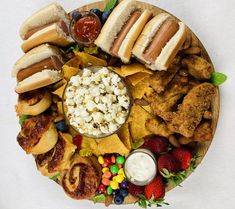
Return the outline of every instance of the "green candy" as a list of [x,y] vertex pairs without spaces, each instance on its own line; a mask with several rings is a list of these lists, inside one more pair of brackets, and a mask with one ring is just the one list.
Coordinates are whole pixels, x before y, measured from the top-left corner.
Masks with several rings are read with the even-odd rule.
[[118,156],[117,158],[116,156],[116,163],[119,164],[123,164],[125,160],[126,159],[122,156]]
[[113,190],[110,185],[109,187],[108,185],[107,190],[107,194],[110,195],[113,193]]
[[117,174],[119,169],[120,168],[116,165],[112,165],[110,168],[111,173],[113,174]]

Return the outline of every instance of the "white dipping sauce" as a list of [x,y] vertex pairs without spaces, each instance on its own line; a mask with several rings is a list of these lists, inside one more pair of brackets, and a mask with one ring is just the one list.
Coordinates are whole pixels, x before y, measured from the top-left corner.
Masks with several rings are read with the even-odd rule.
[[147,154],[147,153],[140,150],[137,150],[131,154],[127,159],[125,163],[125,172],[128,179],[133,183],[139,184],[140,185],[146,183],[147,183],[153,179],[156,174],[157,170],[155,161],[151,154]]

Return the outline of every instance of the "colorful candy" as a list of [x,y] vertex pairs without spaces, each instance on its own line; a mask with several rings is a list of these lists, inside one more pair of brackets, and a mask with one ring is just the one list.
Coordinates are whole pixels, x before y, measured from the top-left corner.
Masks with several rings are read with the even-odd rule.
[[123,164],[125,160],[126,159],[122,156],[118,156],[117,158],[116,156],[116,163],[119,164]]
[[112,175],[110,171],[105,171],[102,177],[109,179],[110,179]]
[[99,156],[98,159],[98,161],[101,165],[104,164],[104,158],[101,156]]
[[102,167],[102,173],[106,173],[104,172],[109,171],[109,168],[108,167],[104,167],[103,169]]
[[112,165],[110,168],[111,173],[113,174],[117,174],[119,169],[120,168],[116,165]]
[[102,184],[106,185],[104,186],[109,186],[111,182],[110,181],[110,180],[106,178],[102,178]]
[[107,190],[107,194],[110,195],[113,193],[113,190],[110,185],[109,187],[108,185]]
[[110,187],[114,190],[117,190],[119,186],[118,182],[113,180],[113,181],[108,182],[110,183]]

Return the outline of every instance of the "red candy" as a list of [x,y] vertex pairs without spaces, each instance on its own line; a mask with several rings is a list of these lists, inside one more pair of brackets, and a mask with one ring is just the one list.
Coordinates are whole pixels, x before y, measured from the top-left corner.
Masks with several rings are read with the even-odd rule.
[[122,164],[118,164],[119,169],[120,169],[124,166]]
[[111,161],[113,165],[114,164],[116,163],[116,158],[113,154],[111,157]]
[[99,192],[104,193],[106,190],[106,186],[104,184],[100,184],[98,188]]
[[105,161],[102,165],[102,167],[107,167],[108,165],[107,161],[106,163]]
[[110,179],[112,175],[110,171],[105,171],[102,177],[105,178]]

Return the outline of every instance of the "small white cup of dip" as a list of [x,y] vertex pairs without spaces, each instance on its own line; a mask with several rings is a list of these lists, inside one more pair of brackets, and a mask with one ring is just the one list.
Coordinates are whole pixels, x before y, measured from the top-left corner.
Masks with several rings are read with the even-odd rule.
[[146,185],[152,181],[156,175],[157,173],[157,169],[156,160],[152,152],[146,149],[138,149],[134,151],[127,157],[127,158],[124,165],[124,171],[127,178],[130,182],[136,185],[142,186]]

